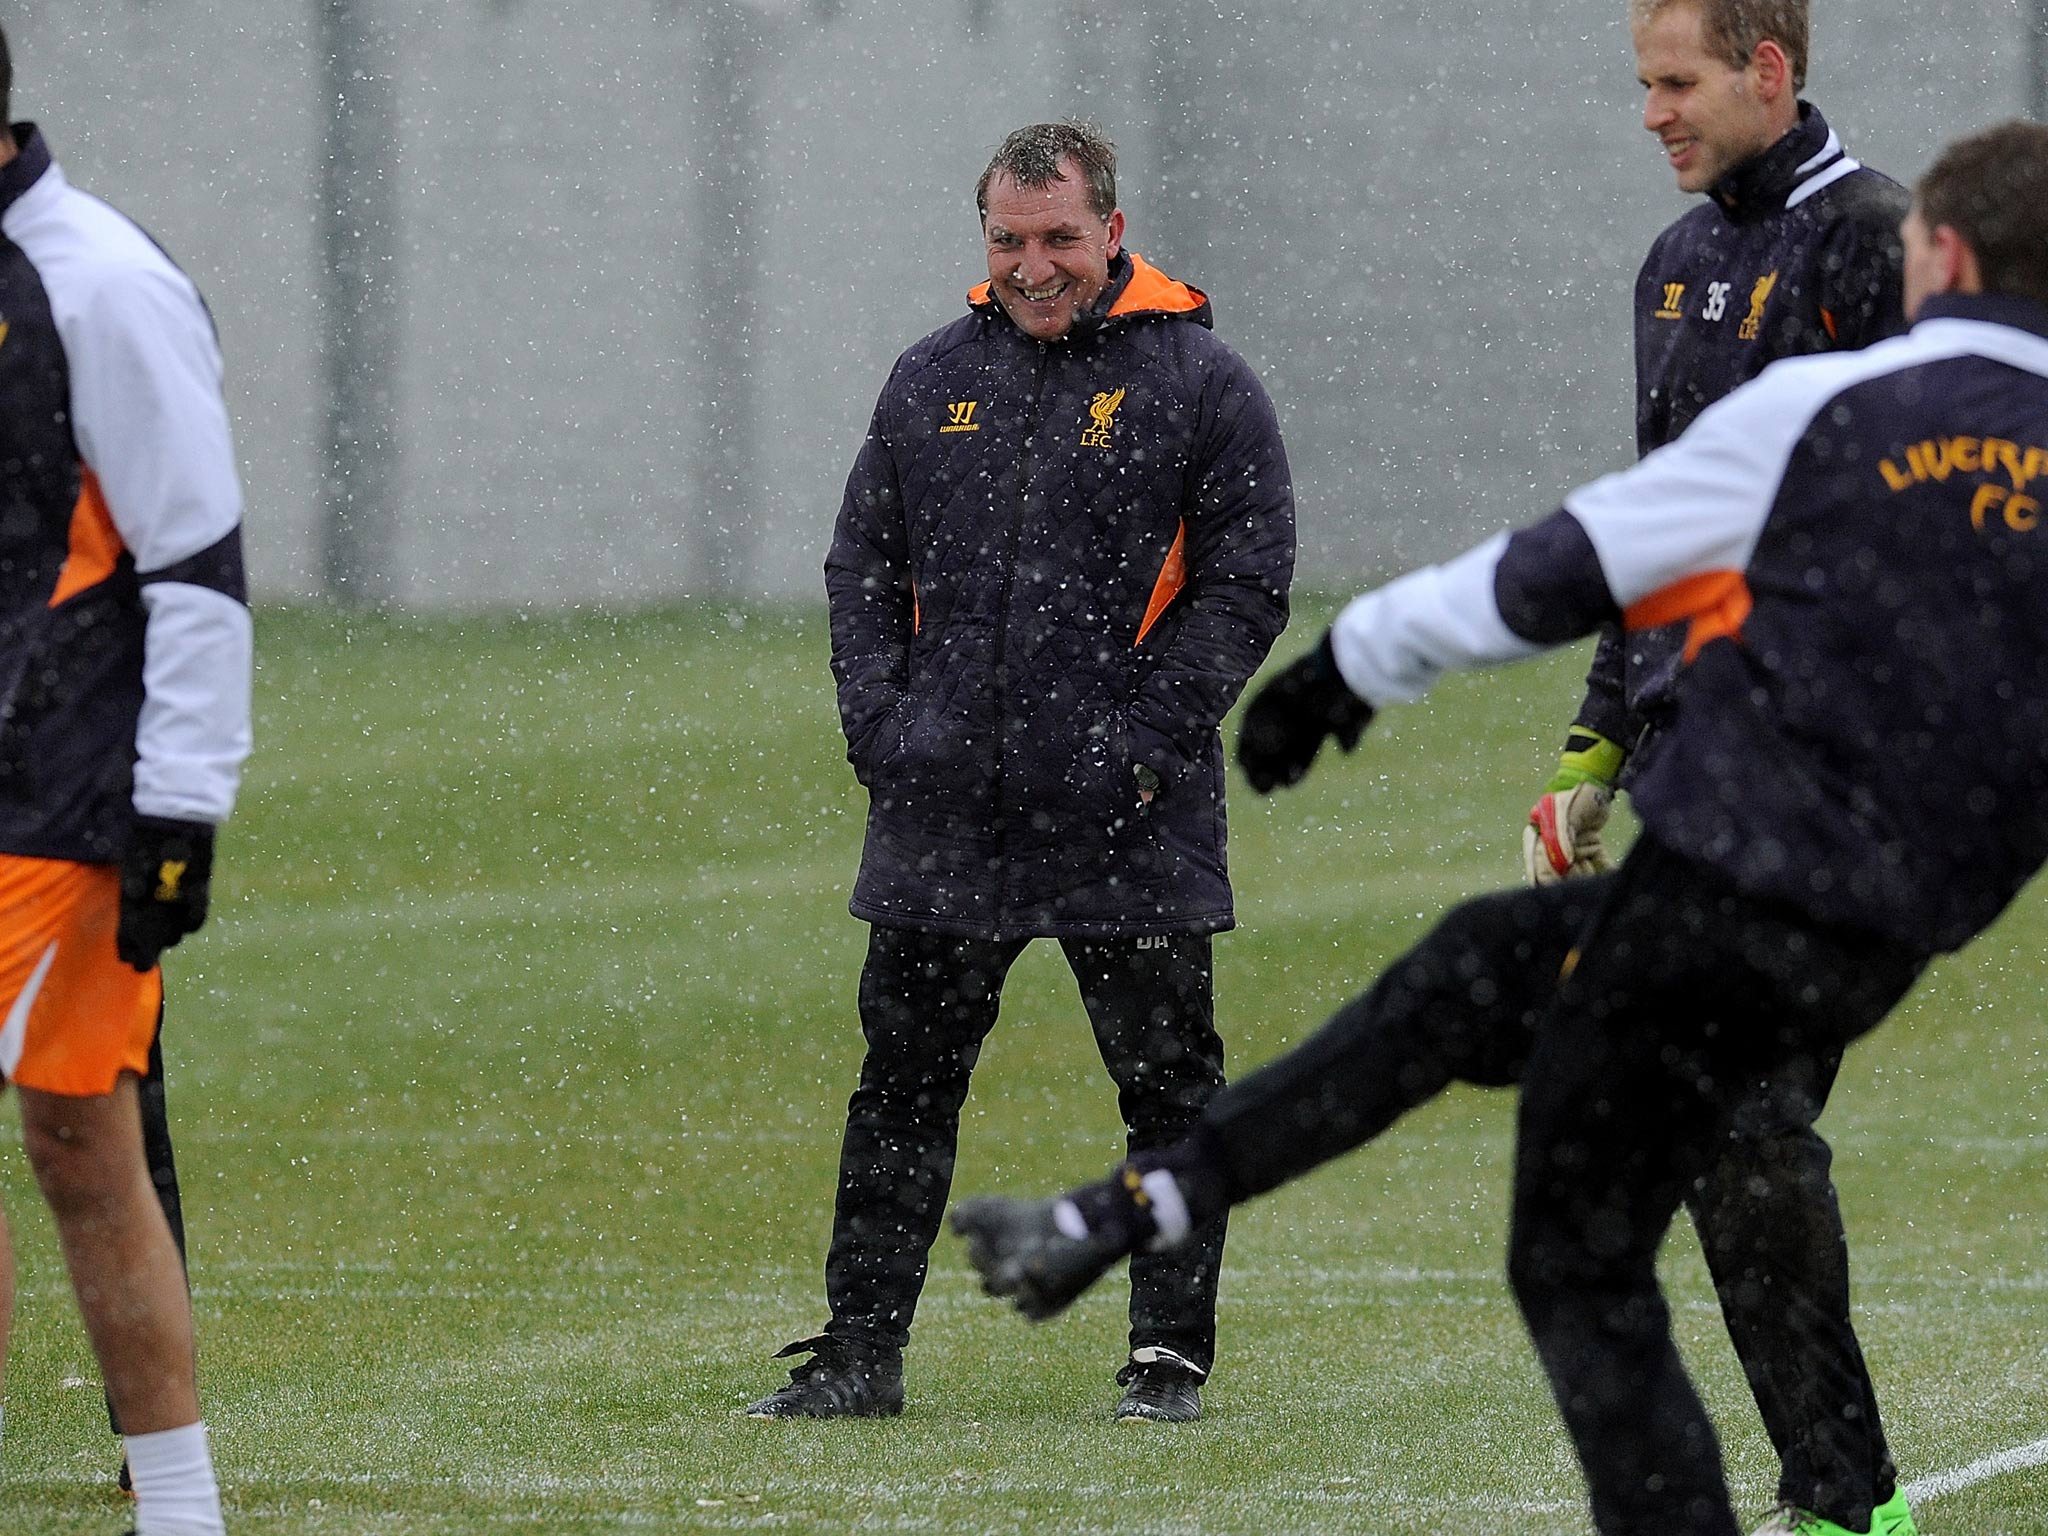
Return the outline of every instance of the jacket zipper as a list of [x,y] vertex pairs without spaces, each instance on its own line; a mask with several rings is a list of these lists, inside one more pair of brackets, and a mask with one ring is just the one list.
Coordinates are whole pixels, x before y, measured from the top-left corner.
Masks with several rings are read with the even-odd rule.
[[995,866],[998,872],[996,926],[1003,930],[1012,907],[1010,863],[1006,851],[1009,827],[1005,807],[1005,764],[1008,736],[1007,701],[1010,689],[1007,673],[1007,636],[1014,579],[1028,489],[1033,484],[1031,444],[1039,424],[1048,359],[1048,348],[1044,342],[1032,342],[1036,356],[1030,399],[1022,420],[1023,426],[1002,561],[993,667],[996,703],[994,808]]

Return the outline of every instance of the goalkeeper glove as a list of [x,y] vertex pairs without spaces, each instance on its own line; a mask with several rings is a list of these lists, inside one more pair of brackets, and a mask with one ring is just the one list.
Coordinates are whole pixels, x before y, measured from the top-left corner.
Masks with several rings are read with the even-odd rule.
[[1573,726],[1558,771],[1532,809],[1522,835],[1525,872],[1531,885],[1549,885],[1565,879],[1600,873],[1612,867],[1601,836],[1611,810],[1613,786],[1626,755],[1618,745],[1582,726]]
[[120,903],[116,942],[119,959],[141,973],[157,965],[161,952],[201,926],[207,914],[215,829],[205,824],[138,815],[132,825],[130,841],[120,869]]
[[1254,790],[1262,794],[1297,783],[1304,777],[1326,738],[1335,738],[1344,752],[1351,751],[1375,713],[1371,705],[1350,691],[1338,669],[1330,635],[1326,632],[1319,644],[1260,689],[1247,706],[1238,742],[1238,759]]

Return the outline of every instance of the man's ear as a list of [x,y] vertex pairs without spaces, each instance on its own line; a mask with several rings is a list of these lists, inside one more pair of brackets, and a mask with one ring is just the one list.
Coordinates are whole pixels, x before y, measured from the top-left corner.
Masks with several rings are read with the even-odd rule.
[[1943,282],[1939,292],[1969,294],[1982,292],[1981,266],[1976,254],[1960,231],[1949,225],[1939,225],[1930,231],[1930,238],[1939,258],[1939,272]]
[[1790,62],[1779,43],[1765,38],[1757,44],[1750,62],[1750,73],[1755,84],[1759,100],[1767,105],[1773,104],[1786,93],[1795,89]]
[[1124,216],[1120,208],[1112,211],[1107,223],[1108,235],[1107,258],[1113,260],[1120,251],[1125,225]]

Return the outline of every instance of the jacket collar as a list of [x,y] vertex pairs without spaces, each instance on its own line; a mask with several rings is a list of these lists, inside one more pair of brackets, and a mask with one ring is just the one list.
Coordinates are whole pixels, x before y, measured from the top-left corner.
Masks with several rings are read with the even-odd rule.
[[43,130],[33,123],[17,123],[7,131],[14,136],[14,157],[0,168],[0,213],[6,213],[50,170],[49,145],[43,142]]
[[26,122],[13,125],[11,130],[17,149],[15,157],[0,168],[0,215],[10,208],[52,169],[53,161],[43,137],[35,124]]
[[1797,125],[1767,149],[1726,173],[1707,190],[1711,200],[1732,223],[1752,223],[1783,211],[1826,184],[1857,168],[1817,108],[1802,100]]
[[2009,294],[1949,294],[1931,296],[1923,301],[1915,324],[1935,319],[1961,319],[1985,322],[2011,327],[2048,340],[2048,304]]
[[[1108,283],[1096,305],[1081,315],[1061,341],[1075,339],[1146,317],[1179,318],[1213,328],[1213,311],[1205,292],[1167,276],[1134,251],[1123,249],[1110,263]],[[983,314],[1009,319],[992,292],[992,284],[984,281],[968,293],[970,307]]]

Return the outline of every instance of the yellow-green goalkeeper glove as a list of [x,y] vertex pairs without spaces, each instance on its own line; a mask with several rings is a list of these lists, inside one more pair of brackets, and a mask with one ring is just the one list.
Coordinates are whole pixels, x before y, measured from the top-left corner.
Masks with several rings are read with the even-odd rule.
[[1620,746],[1583,726],[1575,725],[1569,733],[1558,771],[1532,809],[1522,835],[1525,872],[1531,885],[1549,885],[1565,879],[1600,873],[1612,867],[1603,845],[1602,832],[1610,814],[1615,784],[1626,755]]

